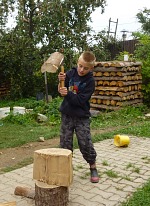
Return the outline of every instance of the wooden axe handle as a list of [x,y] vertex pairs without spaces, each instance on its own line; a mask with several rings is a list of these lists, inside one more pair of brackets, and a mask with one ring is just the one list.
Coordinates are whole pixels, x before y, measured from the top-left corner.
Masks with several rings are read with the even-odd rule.
[[[64,84],[64,80],[61,80],[60,85],[60,87],[64,87],[65,85]],[[61,68],[61,72],[64,73],[64,66],[62,64]]]

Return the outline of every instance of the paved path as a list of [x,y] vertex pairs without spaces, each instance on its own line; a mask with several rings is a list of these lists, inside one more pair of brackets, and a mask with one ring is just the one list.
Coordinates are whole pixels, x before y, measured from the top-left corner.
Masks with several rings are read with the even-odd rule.
[[[117,148],[113,143],[112,139],[102,141],[94,144],[98,154],[97,163],[97,167],[101,178],[99,183],[93,184],[89,182],[89,170],[88,166],[82,157],[80,152],[77,148],[74,152],[73,163],[74,171],[74,175],[73,184],[69,188],[69,206],[119,206],[121,202],[125,200],[132,195],[133,192],[150,178],[150,138],[144,138],[130,137],[130,143],[128,147],[124,148]],[[34,206],[34,200],[27,198],[13,195],[16,186],[27,186],[34,187],[34,182],[32,178],[33,165],[29,165],[20,169],[15,170],[11,172],[0,175],[0,203],[11,201],[16,201],[18,206]]]

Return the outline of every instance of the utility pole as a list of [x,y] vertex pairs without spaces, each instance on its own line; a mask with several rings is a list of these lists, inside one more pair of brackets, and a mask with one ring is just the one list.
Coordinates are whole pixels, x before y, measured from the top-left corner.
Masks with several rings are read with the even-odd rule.
[[[116,40],[116,35],[118,23],[118,17],[116,22],[111,20],[111,17],[109,20],[109,24],[108,35],[108,39],[110,34],[110,33],[114,33],[114,37]],[[115,31],[110,31],[110,28],[111,22],[116,24],[115,29]]]

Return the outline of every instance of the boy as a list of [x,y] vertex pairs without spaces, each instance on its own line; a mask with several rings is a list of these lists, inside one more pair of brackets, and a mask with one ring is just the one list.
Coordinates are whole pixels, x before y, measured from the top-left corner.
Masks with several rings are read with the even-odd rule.
[[95,87],[95,82],[93,76],[92,71],[94,67],[96,58],[92,52],[86,51],[80,55],[77,65],[77,68],[73,68],[64,74],[60,72],[58,76],[59,82],[63,80],[65,81],[65,87],[60,88],[60,83],[58,86],[58,91],[64,99],[60,107],[61,117],[60,143],[61,148],[69,149],[73,151],[73,133],[75,132],[77,137],[79,148],[84,158],[90,167],[91,177],[91,183],[95,183],[99,182],[99,178],[98,173],[96,167],[96,157],[97,155],[92,143],[90,131],[90,105],[89,101],[94,91]]

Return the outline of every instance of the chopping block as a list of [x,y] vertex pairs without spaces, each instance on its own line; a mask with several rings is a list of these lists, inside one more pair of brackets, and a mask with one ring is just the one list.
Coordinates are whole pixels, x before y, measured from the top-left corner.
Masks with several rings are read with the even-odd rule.
[[68,150],[69,149],[55,148],[50,148],[46,149],[37,150],[34,152],[33,173],[33,179],[36,180],[35,185],[35,206],[66,206],[68,203],[69,195],[69,191],[68,187],[72,184],[73,178],[72,156],[72,151]]

